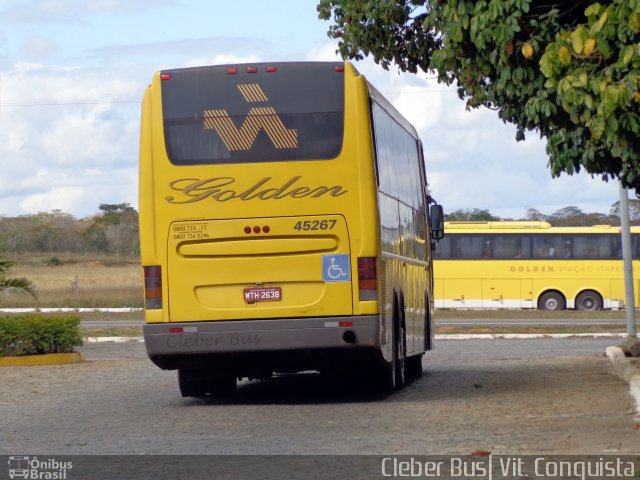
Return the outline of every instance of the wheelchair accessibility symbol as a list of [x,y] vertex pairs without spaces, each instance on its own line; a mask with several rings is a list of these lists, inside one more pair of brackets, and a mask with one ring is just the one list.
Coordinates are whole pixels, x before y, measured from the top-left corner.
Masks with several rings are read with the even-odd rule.
[[346,282],[350,281],[350,255],[346,254],[339,254],[337,255],[323,255],[322,259],[323,282]]

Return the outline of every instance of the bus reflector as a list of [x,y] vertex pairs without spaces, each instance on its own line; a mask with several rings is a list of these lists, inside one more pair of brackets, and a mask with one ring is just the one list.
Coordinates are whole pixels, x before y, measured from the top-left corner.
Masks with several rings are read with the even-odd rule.
[[163,81],[166,81],[171,80],[171,74],[167,73],[160,75],[160,79]]
[[235,67],[228,67],[227,70],[227,74],[237,74],[237,68]]
[[376,266],[377,262],[377,257],[358,257],[358,274],[359,296],[359,300],[376,300],[378,296],[377,292],[378,288],[377,275],[377,270]]
[[145,309],[162,309],[162,281],[161,266],[148,266],[144,267],[145,289]]
[[257,73],[258,69],[257,67],[253,66],[250,66],[246,67],[246,72],[249,73]]
[[269,73],[273,73],[277,72],[277,67],[275,66],[267,66],[266,68],[266,72]]
[[343,73],[345,70],[344,65],[337,65],[339,66],[334,66],[334,71],[337,73]]

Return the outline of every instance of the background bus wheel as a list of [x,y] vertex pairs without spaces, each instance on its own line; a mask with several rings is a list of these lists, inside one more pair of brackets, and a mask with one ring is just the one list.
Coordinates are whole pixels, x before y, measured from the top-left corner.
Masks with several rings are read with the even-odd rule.
[[202,397],[206,395],[207,391],[207,382],[199,370],[178,369],[178,380],[180,392],[183,397]]
[[543,310],[555,311],[560,310],[564,310],[566,306],[565,300],[563,296],[556,292],[548,292],[543,294],[540,298],[538,302],[538,309]]
[[603,306],[603,301],[601,296],[595,291],[587,290],[588,291],[581,292],[576,299],[576,308],[579,310],[588,311],[601,310]]

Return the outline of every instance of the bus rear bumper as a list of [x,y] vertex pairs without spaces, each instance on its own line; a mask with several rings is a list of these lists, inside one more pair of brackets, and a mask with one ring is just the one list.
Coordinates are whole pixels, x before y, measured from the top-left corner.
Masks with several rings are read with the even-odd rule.
[[149,358],[160,367],[164,369],[181,368],[185,365],[200,361],[208,363],[228,362],[251,358],[255,359],[286,355],[289,351],[292,355],[312,357],[316,354],[339,350],[353,350],[353,352],[380,347],[379,315],[362,316],[254,320],[234,321],[218,321],[148,324],[143,327],[145,343]]

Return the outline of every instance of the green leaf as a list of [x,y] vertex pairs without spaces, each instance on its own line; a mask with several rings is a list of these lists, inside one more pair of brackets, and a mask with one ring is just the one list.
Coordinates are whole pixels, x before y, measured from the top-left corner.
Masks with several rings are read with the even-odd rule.
[[631,45],[627,45],[621,49],[620,55],[619,57],[619,61],[621,61],[623,65],[628,65],[634,55],[635,47]]
[[598,116],[593,119],[590,126],[591,137],[596,140],[602,137],[605,129],[605,122],[602,117]]
[[562,64],[562,65],[567,66],[571,63],[571,54],[568,48],[563,46],[559,49],[558,54],[559,59]]
[[576,54],[580,54],[583,52],[584,44],[588,37],[587,31],[581,24],[571,35],[571,42],[573,50]]
[[589,109],[592,109],[594,105],[593,98],[590,94],[585,94],[583,99],[584,101],[585,106]]
[[605,10],[597,21],[591,26],[590,31],[591,36],[593,36],[601,31],[608,19],[609,14],[608,10]]
[[597,15],[602,7],[598,2],[596,2],[587,7],[584,12],[585,16],[590,17],[588,16]]

